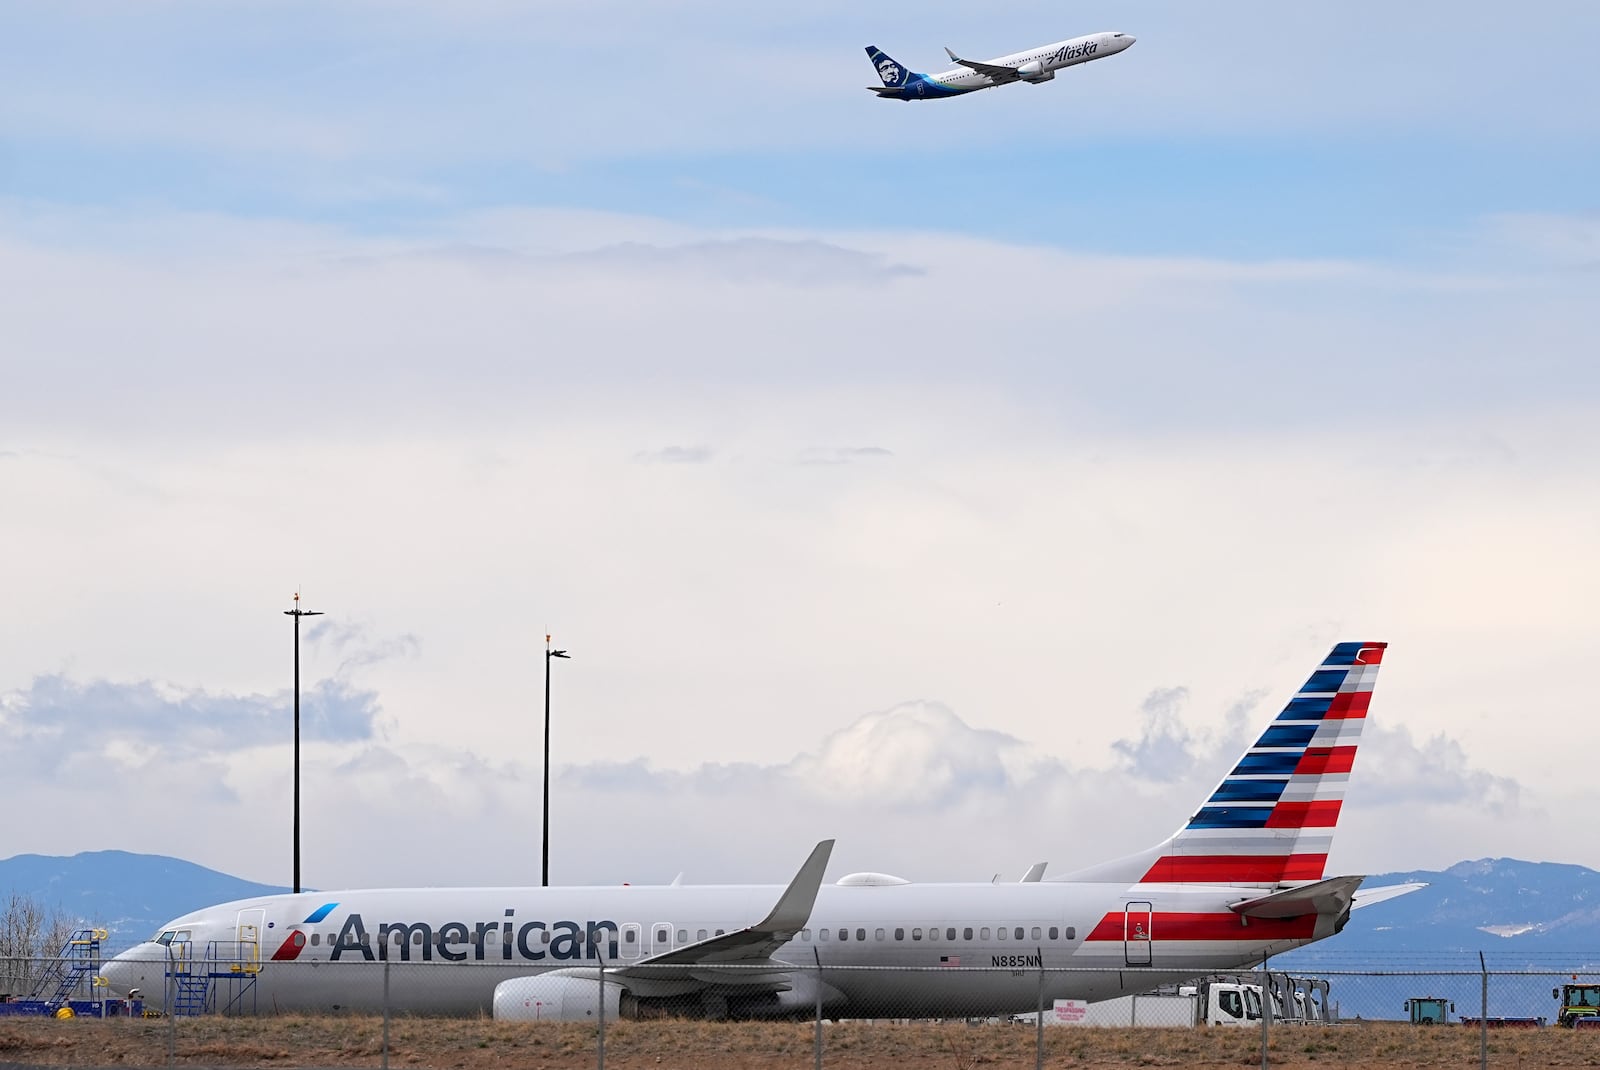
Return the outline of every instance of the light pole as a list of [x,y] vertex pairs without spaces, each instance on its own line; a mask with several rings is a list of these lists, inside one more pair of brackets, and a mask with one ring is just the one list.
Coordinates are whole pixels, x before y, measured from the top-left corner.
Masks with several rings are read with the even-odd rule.
[[293,892],[301,892],[300,840],[300,686],[299,625],[301,617],[323,615],[321,611],[301,610],[299,603],[300,597],[298,591],[294,595],[294,608],[283,613],[294,617],[294,686],[293,709],[294,730],[293,775]]
[[550,649],[551,637],[548,633],[546,637],[547,648],[545,653],[544,734],[543,761],[543,796],[542,815],[543,823],[542,846],[542,886],[549,886],[549,819],[550,797],[550,663],[552,658],[569,658],[566,650],[554,650]]

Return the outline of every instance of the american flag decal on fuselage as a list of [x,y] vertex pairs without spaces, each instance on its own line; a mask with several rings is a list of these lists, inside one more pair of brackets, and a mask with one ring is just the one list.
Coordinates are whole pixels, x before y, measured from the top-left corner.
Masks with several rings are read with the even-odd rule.
[[1376,677],[1387,643],[1346,642],[1337,645],[1186,825],[1167,844],[1143,878],[1143,882],[1265,885],[1321,879]]

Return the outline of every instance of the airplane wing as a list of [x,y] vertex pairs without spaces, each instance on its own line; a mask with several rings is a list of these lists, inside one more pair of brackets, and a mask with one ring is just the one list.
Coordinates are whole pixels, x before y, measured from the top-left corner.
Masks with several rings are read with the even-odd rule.
[[1354,898],[1353,909],[1357,909],[1420,890],[1428,886],[1426,882],[1412,882],[1400,884],[1360,890]]
[[999,83],[1017,80],[1020,76],[1016,68],[968,60],[958,56],[946,46],[945,50],[952,61],[984,75]]
[[[807,925],[835,841],[831,839],[819,842],[765,919],[750,927],[672,949],[608,971],[611,976],[626,976],[655,981],[686,980],[707,984],[770,985],[782,982],[784,973],[796,967],[773,959],[772,955]],[[750,968],[768,966],[772,972]],[[735,967],[718,971],[717,966]]]

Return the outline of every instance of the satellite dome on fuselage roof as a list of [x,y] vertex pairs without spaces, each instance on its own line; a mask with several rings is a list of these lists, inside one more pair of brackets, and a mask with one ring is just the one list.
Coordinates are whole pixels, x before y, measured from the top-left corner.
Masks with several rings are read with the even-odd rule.
[[910,881],[892,875],[874,872],[860,872],[847,875],[839,879],[836,883],[840,886],[885,886],[908,885]]

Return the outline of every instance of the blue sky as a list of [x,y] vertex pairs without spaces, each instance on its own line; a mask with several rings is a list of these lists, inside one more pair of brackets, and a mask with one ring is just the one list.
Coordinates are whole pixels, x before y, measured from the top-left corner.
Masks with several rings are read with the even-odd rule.
[[[297,586],[329,616],[307,639],[310,865],[320,886],[432,879],[381,845],[395,821],[481,849],[483,883],[527,878],[495,830],[537,797],[539,649],[547,629],[576,654],[562,675],[556,818],[621,830],[566,860],[576,878],[780,878],[816,839],[841,834],[840,865],[931,878],[1080,866],[1166,834],[1229,764],[1243,738],[1335,640],[1393,642],[1339,845],[1344,867],[1377,873],[1513,852],[1599,866],[1549,815],[1589,796],[1589,762],[1547,744],[1589,711],[1597,570],[1600,189],[1600,10],[1575,0],[1508,12],[1485,3],[1351,4],[1315,9],[1254,2],[812,4],[784,11],[723,2],[67,3],[18,4],[0,54],[0,472],[5,590],[29,611],[0,622],[0,764],[62,822],[14,832],[10,851],[171,850],[160,827],[104,829],[108,807],[173,808],[164,761],[195,768],[188,858],[260,880],[280,880],[287,731],[283,608]],[[987,57],[1101,28],[1137,34],[1133,49],[1056,78],[924,105],[875,100],[864,44],[935,71],[945,46]],[[634,824],[642,810],[684,830],[728,823],[732,796],[751,837],[652,836]],[[974,851],[928,859],[920,832],[931,816]],[[1073,833],[1043,852],[1034,831],[1041,811]],[[1093,820],[1111,796],[1126,825]]]
[[[12,196],[85,205],[160,207],[303,219],[388,231],[506,204],[540,204],[645,214],[710,226],[924,227],[1108,251],[1269,257],[1434,255],[1443,236],[1468,230],[1486,216],[1532,212],[1583,213],[1592,207],[1596,125],[1582,71],[1600,37],[1593,11],[1576,2],[1539,4],[1515,30],[1489,5],[1421,4],[1398,26],[1382,4],[1285,13],[1279,5],[1087,4],[1063,21],[1052,5],[1009,3],[974,12],[953,4],[860,12],[827,3],[790,16],[719,4],[574,6],[559,4],[181,5],[34,4],[2,47],[9,83],[4,186]],[[855,41],[868,36],[919,69],[938,69],[943,41],[986,55],[1101,23],[1140,28],[1138,51],[995,103],[989,94],[927,109],[873,101],[859,85],[872,74]]]

